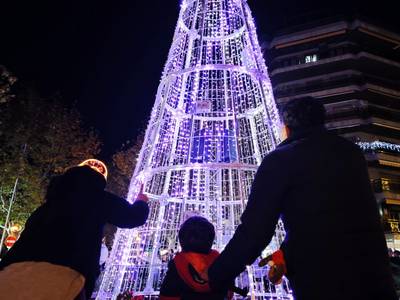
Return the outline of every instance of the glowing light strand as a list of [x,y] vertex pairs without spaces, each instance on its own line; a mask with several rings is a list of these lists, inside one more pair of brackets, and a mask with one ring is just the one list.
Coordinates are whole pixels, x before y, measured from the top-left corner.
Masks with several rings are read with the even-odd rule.
[[389,143],[376,140],[377,141],[369,142],[356,142],[356,143],[362,150],[366,151],[370,150],[374,151],[379,150],[383,150],[400,153],[400,145],[398,144]]

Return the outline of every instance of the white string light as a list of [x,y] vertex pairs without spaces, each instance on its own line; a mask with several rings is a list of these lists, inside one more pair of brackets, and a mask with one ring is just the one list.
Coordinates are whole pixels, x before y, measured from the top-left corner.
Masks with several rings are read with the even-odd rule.
[[[150,200],[151,213],[146,224],[137,230],[118,230],[97,299],[114,299],[120,292],[131,291],[136,295],[145,295],[147,299],[156,299],[168,262],[179,249],[177,234],[180,224],[190,215],[201,215],[209,219],[216,227],[215,249],[222,250],[233,234],[240,221],[254,176],[261,159],[280,142],[280,122],[267,70],[257,38],[255,25],[249,8],[245,0],[183,0],[172,44],[162,76],[143,145],[131,183],[128,200],[133,201],[142,181]],[[289,299],[290,293],[285,280],[281,288],[275,288],[263,279],[264,271],[253,265],[236,280],[239,286],[250,286],[255,296]],[[284,237],[283,225],[279,222],[276,234],[267,252],[278,248]]]
[[370,150],[374,151],[379,150],[387,151],[396,152],[400,153],[400,145],[398,144],[389,143],[380,141],[376,140],[378,141],[368,142],[356,142],[356,143],[362,150],[366,151]]

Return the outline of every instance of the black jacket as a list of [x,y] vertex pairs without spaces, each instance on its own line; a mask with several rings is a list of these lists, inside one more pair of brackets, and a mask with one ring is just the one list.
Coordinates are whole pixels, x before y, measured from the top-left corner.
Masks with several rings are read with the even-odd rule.
[[147,203],[138,200],[132,205],[125,200],[105,191],[104,192],[105,182],[102,176],[88,167],[79,167],[59,177],[50,185],[47,195],[47,201],[30,216],[19,239],[0,263],[0,269],[17,262],[30,261],[47,262],[70,267],[83,275],[87,280],[86,289],[92,289],[99,272],[99,261],[103,228],[107,222],[123,228],[131,228],[142,225],[146,221],[149,211]]
[[295,136],[278,146],[276,150],[267,155],[258,169],[252,188],[248,203],[234,236],[209,270],[210,285],[215,288],[222,286],[243,271],[245,266],[254,262],[272,238],[279,216],[283,219],[287,235],[283,246],[288,269],[288,276],[297,300],[324,299],[358,300],[375,299],[387,300],[396,299],[390,272],[386,245],[379,218],[376,201],[372,192],[365,159],[359,148],[352,143],[321,128]]

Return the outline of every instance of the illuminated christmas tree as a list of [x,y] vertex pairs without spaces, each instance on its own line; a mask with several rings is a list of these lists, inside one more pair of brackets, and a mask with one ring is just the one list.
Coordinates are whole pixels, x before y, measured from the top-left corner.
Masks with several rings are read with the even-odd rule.
[[[191,215],[201,215],[209,219],[216,227],[215,249],[222,250],[233,234],[240,221],[240,217],[246,205],[254,175],[263,157],[279,143],[279,118],[265,64],[257,38],[255,26],[246,0],[183,0],[177,25],[172,44],[159,87],[143,145],[131,183],[128,199],[134,199],[141,183],[145,183],[145,191],[151,200],[151,211],[147,223],[139,229],[118,231],[97,299],[114,299],[120,292],[131,291],[136,295],[145,295],[147,299],[156,299],[168,262],[179,249],[177,234],[181,223]],[[255,298],[290,299],[286,282],[275,287],[262,278],[266,271],[252,265],[236,280],[239,286],[249,286],[250,294]],[[283,225],[279,224],[274,238],[267,252],[277,249],[284,236]]]

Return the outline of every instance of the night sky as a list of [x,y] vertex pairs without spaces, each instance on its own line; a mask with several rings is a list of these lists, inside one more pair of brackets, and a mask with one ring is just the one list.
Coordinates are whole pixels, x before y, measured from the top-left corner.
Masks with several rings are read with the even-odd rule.
[[[21,80],[32,85],[45,96],[60,93],[67,103],[76,103],[84,118],[86,125],[95,127],[99,132],[104,143],[103,157],[107,157],[125,141],[134,138],[141,130],[145,129],[155,97],[162,70],[167,57],[179,11],[179,0],[166,0],[96,1],[89,0],[79,1],[62,0],[48,1],[24,1],[12,0],[7,8],[2,4],[0,11],[0,64],[4,65]],[[395,1],[365,1],[339,0],[335,1],[285,0],[248,0],[253,12],[260,36],[267,37],[275,30],[291,23],[306,19],[311,21],[316,18],[345,13],[349,14],[359,12],[375,20],[400,31]]]

